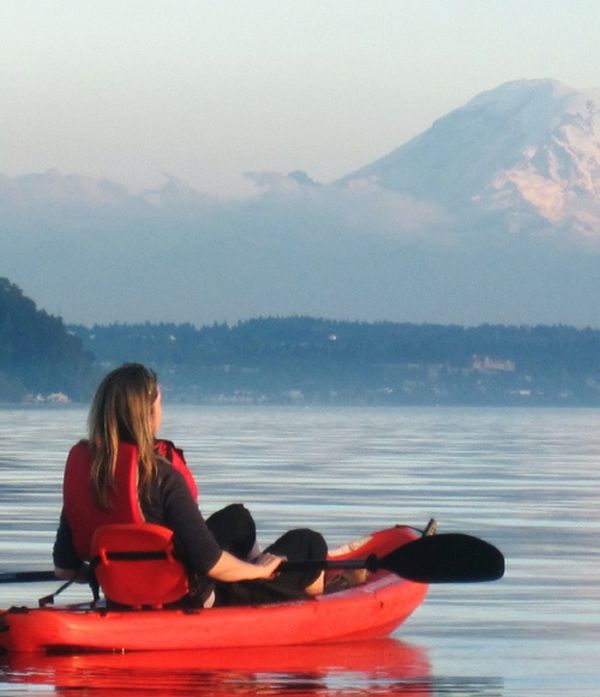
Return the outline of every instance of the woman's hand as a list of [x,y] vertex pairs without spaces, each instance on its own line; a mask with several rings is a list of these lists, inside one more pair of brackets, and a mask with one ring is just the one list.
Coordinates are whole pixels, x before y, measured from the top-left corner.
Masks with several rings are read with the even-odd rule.
[[223,551],[218,561],[208,572],[208,576],[217,580],[228,582],[233,582],[245,580],[270,579],[275,575],[277,569],[285,559],[279,556],[268,553],[263,553],[252,562],[243,561],[239,559],[227,552]]
[[265,572],[265,576],[260,578],[270,579],[274,577],[278,568],[282,562],[286,561],[286,558],[265,552],[259,555],[252,563],[257,566],[263,568]]

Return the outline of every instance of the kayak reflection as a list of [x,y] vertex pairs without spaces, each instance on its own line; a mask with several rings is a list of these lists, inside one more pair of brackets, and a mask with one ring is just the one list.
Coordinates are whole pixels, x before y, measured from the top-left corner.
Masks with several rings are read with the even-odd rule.
[[73,690],[92,688],[97,697],[105,691],[113,697],[120,692],[143,691],[154,696],[208,693],[213,695],[280,694],[308,695],[377,694],[409,694],[413,697],[432,696],[429,660],[424,649],[391,638],[323,645],[235,649],[122,653],[100,653],[73,655],[16,654],[4,656],[6,681],[24,686],[44,685],[52,686],[57,694],[73,695]]

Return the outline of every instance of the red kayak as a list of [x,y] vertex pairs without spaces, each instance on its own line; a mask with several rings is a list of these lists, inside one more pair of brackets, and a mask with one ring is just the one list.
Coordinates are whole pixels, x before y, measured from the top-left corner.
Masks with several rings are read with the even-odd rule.
[[[0,647],[9,652],[101,651],[116,650],[139,651],[278,646],[324,643],[386,636],[408,618],[424,599],[429,585],[406,580],[384,569],[370,574],[364,583],[309,599],[254,607],[228,607],[194,610],[166,609],[117,611],[89,605],[35,608],[13,608],[0,612]],[[332,552],[331,559],[363,559],[373,554],[382,557],[420,536],[413,528],[398,526],[377,532]]]

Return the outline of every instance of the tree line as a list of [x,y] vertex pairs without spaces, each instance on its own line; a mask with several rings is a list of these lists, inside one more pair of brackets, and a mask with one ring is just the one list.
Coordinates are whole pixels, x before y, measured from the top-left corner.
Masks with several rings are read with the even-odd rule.
[[476,327],[409,323],[340,321],[298,316],[283,318],[257,318],[232,325],[218,324],[197,328],[189,324],[116,324],[87,328],[80,326],[71,328],[89,350],[108,365],[135,358],[156,368],[172,396],[186,401],[271,401],[280,402],[406,404],[600,404],[600,331],[562,326],[523,326],[483,325]]
[[65,326],[63,320],[37,309],[34,303],[6,279],[0,279],[0,401],[23,401],[39,394],[64,393],[73,401],[88,400],[101,374],[125,361],[141,361],[157,370],[166,394],[173,400],[203,403],[420,404],[555,404],[600,406],[600,331],[566,326],[523,326],[483,325],[475,327],[411,323],[338,321],[311,317],[257,318],[232,325],[217,323],[197,328],[191,324],[156,323]]

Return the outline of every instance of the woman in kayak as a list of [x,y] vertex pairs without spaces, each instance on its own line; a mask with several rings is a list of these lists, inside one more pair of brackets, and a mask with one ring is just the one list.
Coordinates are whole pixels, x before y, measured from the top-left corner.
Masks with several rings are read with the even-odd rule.
[[[136,469],[137,491],[133,495],[137,519],[167,527],[173,531],[176,549],[187,570],[190,581],[190,594],[197,605],[224,604],[258,603],[317,594],[323,591],[323,571],[276,574],[282,560],[324,559],[327,553],[326,542],[320,534],[308,529],[293,530],[286,533],[261,554],[257,551],[255,523],[244,505],[234,504],[214,514],[205,521],[195,501],[195,485],[180,452],[156,438],[162,418],[161,394],[156,374],[140,364],[126,364],[108,374],[98,387],[89,416],[89,439],[74,446],[67,461],[63,494],[63,507],[53,553],[56,576],[65,580],[81,576],[84,563],[90,560],[89,550],[94,529],[105,522],[122,522],[122,511],[131,495],[116,489],[114,478],[118,462],[133,452],[131,466]],[[179,453],[179,460],[164,458],[169,452]],[[76,473],[84,471],[85,477],[78,480]]]

